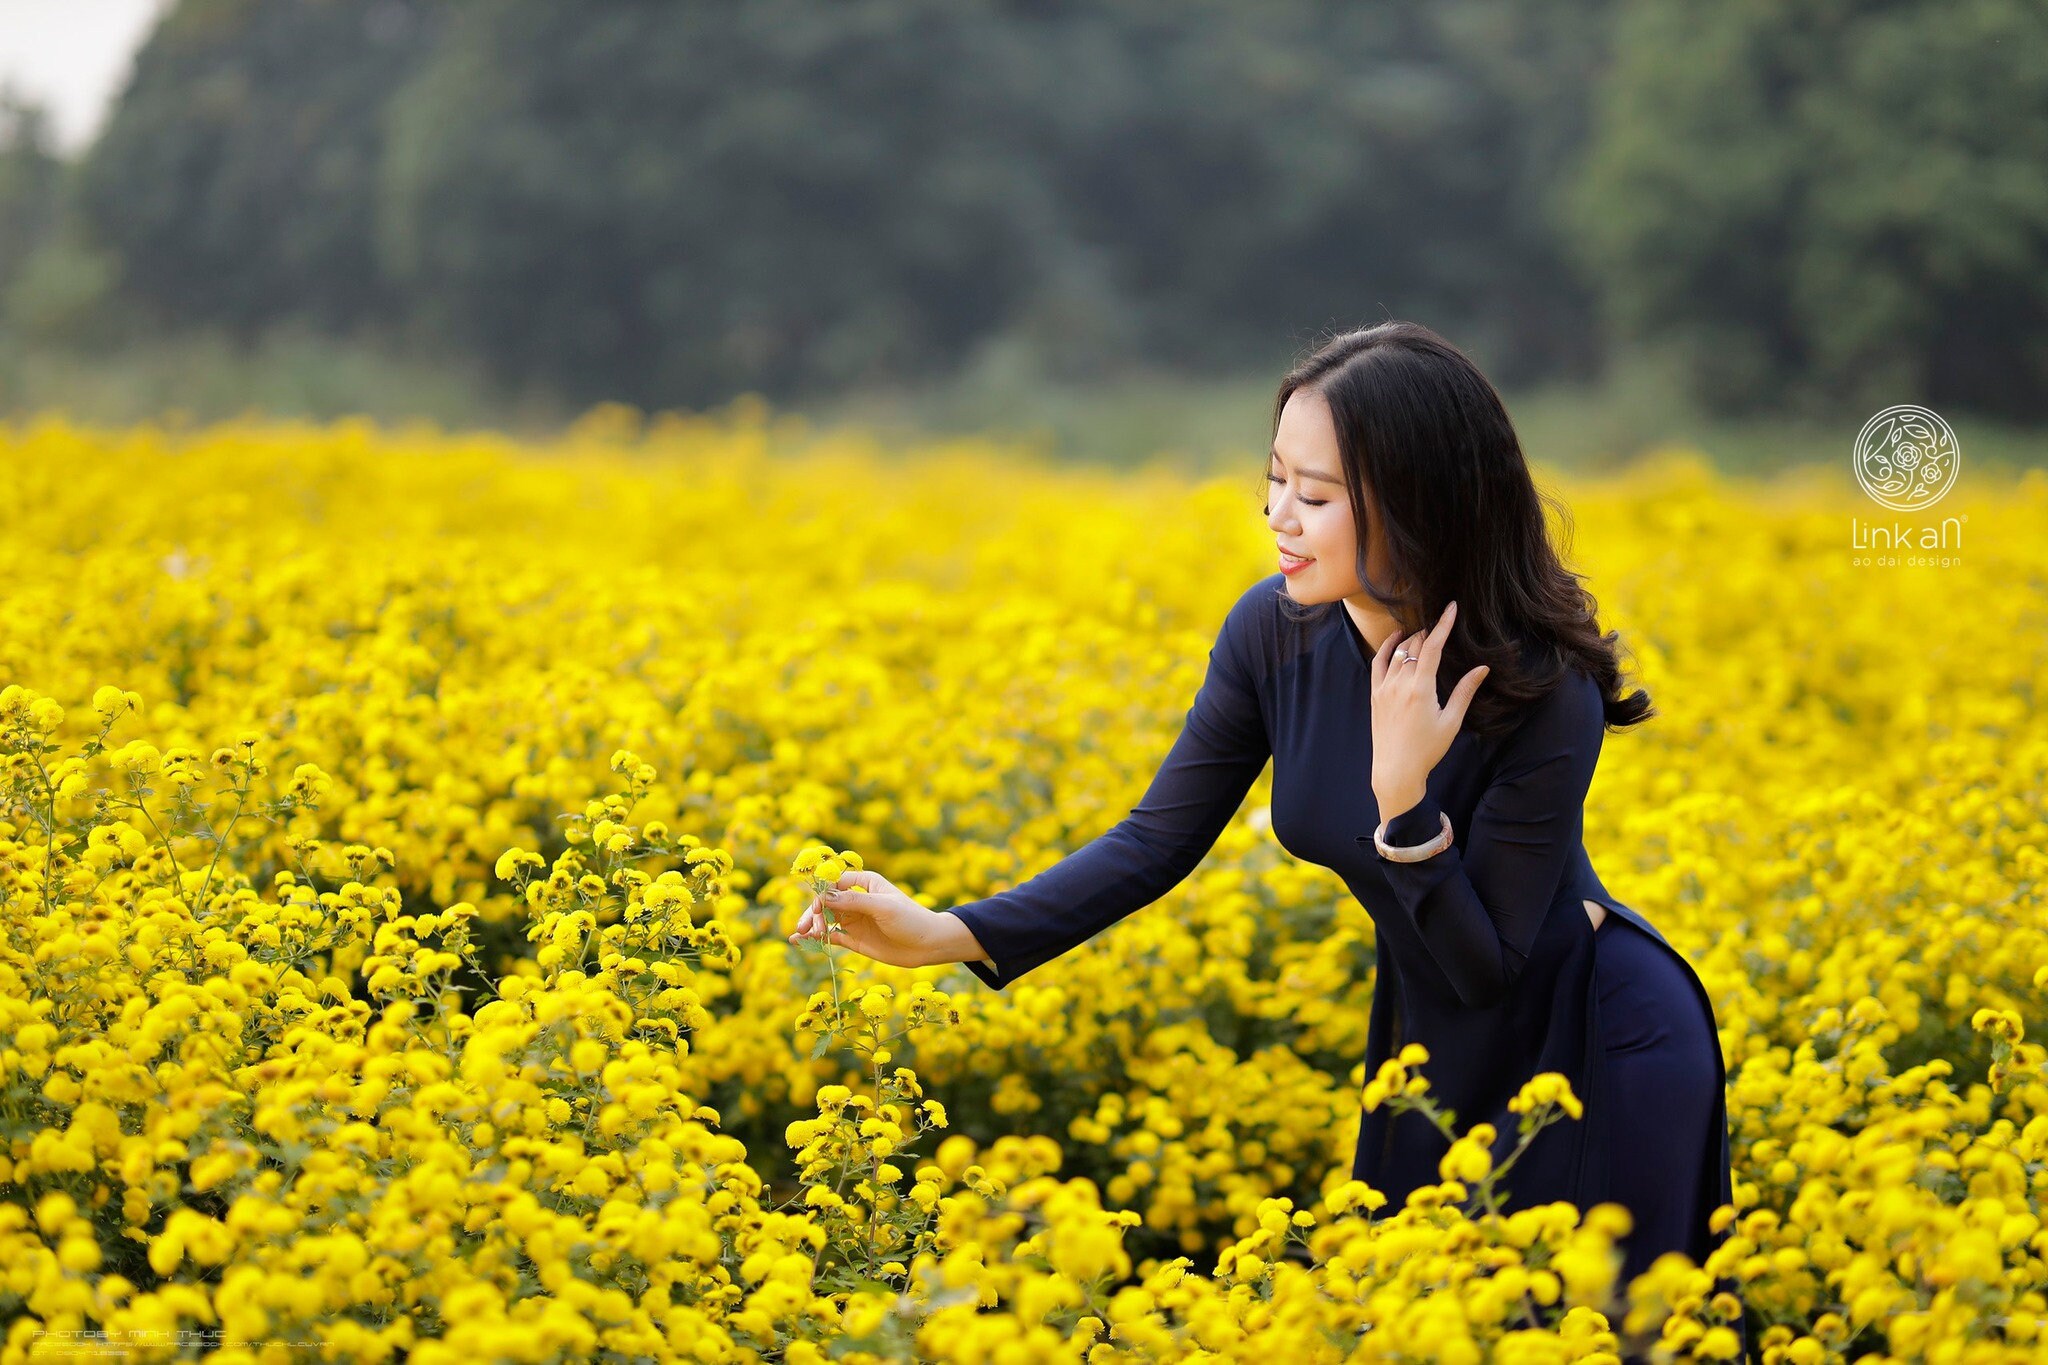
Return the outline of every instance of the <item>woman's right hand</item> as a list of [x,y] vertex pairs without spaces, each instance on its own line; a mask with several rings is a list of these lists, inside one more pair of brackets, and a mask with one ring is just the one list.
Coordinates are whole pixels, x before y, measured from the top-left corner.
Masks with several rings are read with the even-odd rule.
[[899,967],[917,967],[982,958],[965,924],[955,916],[933,912],[907,896],[876,871],[861,869],[844,872],[824,904],[816,896],[804,911],[789,941],[797,945],[808,939],[824,940],[827,932],[824,906],[829,904],[837,921],[829,940],[875,960]]

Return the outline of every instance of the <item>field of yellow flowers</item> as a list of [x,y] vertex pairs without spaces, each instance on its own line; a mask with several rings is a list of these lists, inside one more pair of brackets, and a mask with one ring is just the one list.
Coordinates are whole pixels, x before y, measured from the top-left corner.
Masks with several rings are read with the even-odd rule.
[[[1574,509],[1569,549],[1663,714],[1605,747],[1586,839],[1607,884],[1685,951],[1713,995],[1729,1070],[1736,1176],[1731,1239],[1704,1268],[1670,1256],[1633,1285],[1616,1285],[1618,1209],[1495,1212],[1485,1135],[1453,1147],[1439,1185],[1398,1210],[1347,1176],[1360,1102],[1426,1104],[1427,1054],[1363,1075],[1373,931],[1333,873],[1292,861],[1269,835],[1266,780],[1181,889],[998,996],[957,966],[906,971],[785,938],[816,887],[865,864],[935,909],[1015,883],[1111,826],[1139,797],[1179,726],[1225,608],[1270,567],[1257,451],[1239,479],[1057,468],[978,442],[889,450],[742,406],[708,418],[596,413],[552,444],[347,424],[88,430],[51,419],[0,429],[0,1290],[5,1358],[492,1361],[1592,1361],[1732,1358],[1741,1321],[1768,1362],[2048,1360],[2048,1080],[2038,1034],[2047,1002],[2048,478],[1963,478],[1942,511],[1969,515],[1962,560],[1942,568],[1855,565],[1847,458],[1766,483],[1729,483],[1682,451],[1592,483],[1545,477]],[[1578,1121],[1555,1077],[1532,1081],[1524,1123]]]

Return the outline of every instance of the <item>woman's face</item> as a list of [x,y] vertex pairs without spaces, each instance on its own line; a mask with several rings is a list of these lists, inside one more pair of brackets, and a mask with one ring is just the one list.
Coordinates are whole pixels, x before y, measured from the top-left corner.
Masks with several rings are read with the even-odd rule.
[[[1333,419],[1321,392],[1303,387],[1290,395],[1282,411],[1268,463],[1268,525],[1275,535],[1289,596],[1306,606],[1355,596],[1370,615],[1384,615],[1383,609],[1365,593],[1357,572],[1358,535]],[[1367,565],[1376,583],[1389,581],[1384,546],[1379,535],[1368,535],[1371,551]],[[1286,556],[1290,553],[1308,557],[1304,565]],[[1368,494],[1368,515],[1373,515]]]

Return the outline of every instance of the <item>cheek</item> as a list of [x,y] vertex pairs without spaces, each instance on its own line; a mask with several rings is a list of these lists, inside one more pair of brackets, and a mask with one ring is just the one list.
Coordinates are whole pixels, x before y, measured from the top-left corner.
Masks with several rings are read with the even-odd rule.
[[1341,511],[1335,511],[1322,519],[1311,531],[1317,545],[1319,557],[1347,564],[1356,562],[1357,540],[1353,522],[1349,515]]

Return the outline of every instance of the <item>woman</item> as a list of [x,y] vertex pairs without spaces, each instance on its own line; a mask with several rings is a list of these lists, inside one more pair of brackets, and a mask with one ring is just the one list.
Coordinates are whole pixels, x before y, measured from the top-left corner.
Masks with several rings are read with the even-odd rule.
[[[1582,845],[1582,808],[1607,726],[1629,726],[1653,714],[1644,691],[1621,695],[1614,635],[1597,631],[1594,602],[1550,546],[1538,493],[1499,395],[1466,356],[1424,326],[1394,321],[1334,338],[1285,377],[1276,402],[1266,513],[1280,556],[1279,571],[1245,593],[1227,615],[1183,730],[1140,804],[1116,827],[1020,886],[934,916],[872,872],[850,872],[829,897],[842,927],[835,940],[875,959],[907,966],[960,961],[998,990],[1166,893],[1196,867],[1272,756],[1272,831],[1292,855],[1334,868],[1375,921],[1378,971],[1364,1074],[1414,1040],[1429,1047],[1432,1096],[1455,1111],[1458,1128],[1494,1123],[1497,1163],[1520,1141],[1508,1101],[1535,1072],[1564,1072],[1585,1104],[1584,1121],[1556,1121],[1506,1175],[1508,1209],[1561,1200],[1626,1204],[1635,1224],[1623,1247],[1628,1278],[1669,1249],[1702,1261],[1718,1242],[1708,1217],[1732,1196],[1722,1062],[1711,1004],[1695,972],[1649,922],[1605,890]],[[1362,1115],[1352,1173],[1400,1204],[1416,1186],[1435,1182],[1445,1142],[1428,1120],[1383,1106]],[[791,941],[824,932],[815,900]]]

